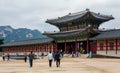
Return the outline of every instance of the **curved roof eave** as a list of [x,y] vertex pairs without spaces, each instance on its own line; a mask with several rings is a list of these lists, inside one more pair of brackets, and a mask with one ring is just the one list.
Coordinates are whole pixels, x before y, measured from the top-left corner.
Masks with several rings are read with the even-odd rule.
[[91,12],[91,15],[96,18],[102,20],[107,21],[113,19],[114,19],[114,17],[106,15],[100,15],[99,13],[97,14],[93,12]]
[[[87,10],[84,11],[76,13],[72,13],[71,15],[71,13],[67,15],[62,17],[58,17],[57,19],[52,19],[45,21],[48,23],[55,25],[60,23],[64,23],[78,19],[80,19],[84,17],[85,15],[89,14],[93,16],[94,18],[99,19],[104,21],[108,21],[109,20],[114,19],[114,17],[106,15],[102,15],[99,13],[95,13],[91,11]],[[89,17],[88,16],[88,18],[89,18]]]

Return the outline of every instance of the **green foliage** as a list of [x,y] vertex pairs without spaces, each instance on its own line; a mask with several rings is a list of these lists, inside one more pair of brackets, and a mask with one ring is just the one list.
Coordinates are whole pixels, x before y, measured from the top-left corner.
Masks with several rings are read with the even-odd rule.
[[[4,39],[0,39],[0,45],[3,44]],[[2,48],[0,46],[0,52],[2,52]]]

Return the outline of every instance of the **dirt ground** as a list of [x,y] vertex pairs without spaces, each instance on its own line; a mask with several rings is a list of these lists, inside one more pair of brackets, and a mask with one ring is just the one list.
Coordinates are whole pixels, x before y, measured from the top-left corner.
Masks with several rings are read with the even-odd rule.
[[2,59],[0,59],[0,73],[120,73],[120,59],[113,59],[97,58],[91,58],[93,59],[85,58],[62,58],[61,61],[61,65],[58,69],[56,66],[54,61],[51,68],[48,65],[48,59],[46,58],[44,59],[40,59],[34,60],[34,64],[32,68],[29,67],[29,63],[27,60],[26,64],[23,60],[14,60],[6,61],[2,61]]

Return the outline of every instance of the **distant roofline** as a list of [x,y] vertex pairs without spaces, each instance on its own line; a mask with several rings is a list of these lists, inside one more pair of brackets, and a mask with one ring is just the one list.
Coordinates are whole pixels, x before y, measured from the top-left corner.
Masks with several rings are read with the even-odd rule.
[[48,38],[44,38],[34,39],[24,40],[11,42],[5,43],[0,45],[0,47],[13,46],[19,46],[24,45],[22,46],[27,45],[41,44],[46,44],[51,42],[55,40],[54,39],[49,37]]

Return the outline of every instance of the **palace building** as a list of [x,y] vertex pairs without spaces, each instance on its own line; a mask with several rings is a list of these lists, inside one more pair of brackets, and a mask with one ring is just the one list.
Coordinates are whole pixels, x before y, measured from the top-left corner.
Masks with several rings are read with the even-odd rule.
[[10,53],[14,53],[18,52],[20,53],[33,51],[36,52],[47,52],[51,50],[52,51],[62,50],[65,53],[70,53],[78,51],[84,50],[84,54],[89,53],[90,50],[91,52],[92,50],[93,54],[111,55],[119,55],[120,53],[120,29],[106,30],[102,30],[98,29],[101,24],[110,20],[114,19],[115,18],[111,15],[105,15],[98,13],[93,12],[88,9],[85,10],[80,12],[74,13],[70,13],[64,16],[56,18],[57,19],[47,19],[46,22],[59,28],[60,32],[45,32],[44,34],[48,36],[49,38],[38,39],[25,41],[16,42],[8,43],[1,45],[2,48],[3,46],[3,52]]

